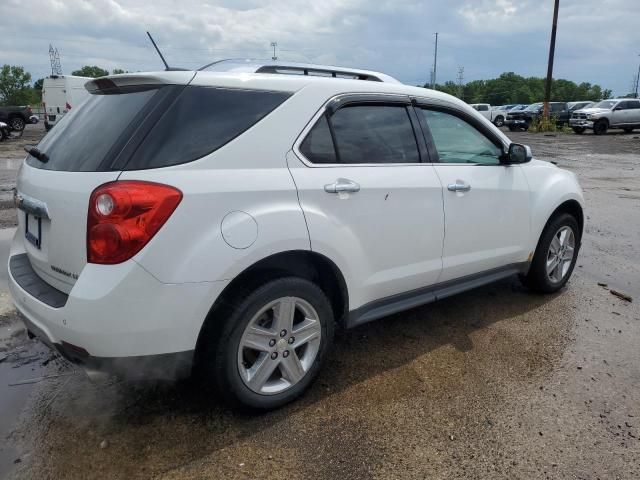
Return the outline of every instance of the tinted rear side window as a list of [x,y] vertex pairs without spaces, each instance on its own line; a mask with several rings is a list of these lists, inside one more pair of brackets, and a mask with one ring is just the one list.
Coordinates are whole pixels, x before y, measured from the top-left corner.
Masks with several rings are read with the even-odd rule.
[[407,111],[404,106],[368,105],[343,107],[330,117],[335,139],[340,163],[349,164],[376,163],[419,163],[420,159],[414,131]]
[[158,87],[127,93],[105,95],[101,94],[91,95],[81,106],[74,108],[50,131],[38,145],[38,149],[50,158],[45,164],[30,156],[26,162],[31,166],[48,170],[69,171],[99,171],[104,159],[123,135],[127,135],[130,125],[136,125],[138,115],[142,115],[145,107],[158,91]]
[[336,163],[336,159],[335,150],[326,116],[324,114],[314,126],[301,144],[300,149],[307,159],[314,163],[324,164],[329,163]]
[[287,99],[290,93],[263,91],[187,86],[163,115],[125,167],[125,171],[163,167],[189,162],[210,154],[242,133],[259,121]]

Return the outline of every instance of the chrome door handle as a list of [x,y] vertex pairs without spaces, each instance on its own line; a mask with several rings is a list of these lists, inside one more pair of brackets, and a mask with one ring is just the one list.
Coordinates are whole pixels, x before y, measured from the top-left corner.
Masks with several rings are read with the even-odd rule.
[[324,191],[328,193],[340,193],[344,192],[351,193],[357,193],[360,189],[360,185],[352,180],[342,178],[338,178],[334,183],[324,185]]
[[450,191],[457,192],[467,192],[471,190],[471,185],[465,182],[460,180],[456,180],[456,183],[447,185],[447,189]]

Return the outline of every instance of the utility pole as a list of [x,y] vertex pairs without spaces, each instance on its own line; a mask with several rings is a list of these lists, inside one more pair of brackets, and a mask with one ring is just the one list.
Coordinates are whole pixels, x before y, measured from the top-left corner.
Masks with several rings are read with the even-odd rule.
[[273,61],[277,60],[276,50],[277,44],[277,42],[271,42],[271,46],[273,49],[273,54],[272,59]]
[[545,85],[545,92],[543,114],[544,118],[549,118],[549,105],[551,93],[551,88],[553,73],[553,68],[555,48],[557,25],[559,5],[559,0],[555,0],[554,5],[554,11],[550,45],[548,63],[547,75]]
[[[635,88],[635,98],[639,98],[640,77],[640,64],[639,62],[637,77],[636,75]],[[638,56],[640,57],[640,53]]]
[[435,40],[434,61],[433,68],[432,83],[431,88],[435,90],[436,84],[437,60],[438,44],[438,32],[437,32],[433,35],[435,35]]

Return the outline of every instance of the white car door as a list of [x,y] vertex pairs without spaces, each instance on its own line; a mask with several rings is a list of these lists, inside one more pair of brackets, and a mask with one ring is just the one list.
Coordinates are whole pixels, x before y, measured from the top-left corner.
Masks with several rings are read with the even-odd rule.
[[628,101],[620,101],[614,108],[611,117],[612,119],[609,125],[614,126],[623,125],[629,122],[628,121],[629,111],[627,107]]
[[439,283],[524,262],[528,260],[530,237],[529,189],[523,169],[518,165],[502,165],[503,146],[500,138],[487,127],[462,111],[434,106],[421,105],[418,111],[433,158],[438,158],[434,166],[443,186],[443,195],[445,215],[445,235],[443,257],[443,270]]
[[627,103],[627,108],[628,109],[624,110],[625,114],[625,123],[629,125],[640,125],[640,100],[629,100],[625,103]]
[[355,95],[338,97],[316,116],[302,134],[287,157],[289,167],[298,190],[299,200],[307,222],[312,250],[331,258],[346,278],[349,296],[349,309],[353,310],[368,303],[435,283],[441,272],[441,259],[444,228],[441,184],[429,160],[425,142],[420,132],[417,118],[406,96]]

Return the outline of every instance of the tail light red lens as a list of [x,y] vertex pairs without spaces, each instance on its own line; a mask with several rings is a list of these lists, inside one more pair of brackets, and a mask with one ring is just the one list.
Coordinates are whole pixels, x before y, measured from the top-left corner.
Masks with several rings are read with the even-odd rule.
[[87,226],[87,258],[89,263],[106,264],[116,264],[128,260],[143,248],[167,221],[182,199],[182,193],[174,187],[150,182],[138,181],[118,181],[102,185],[95,190],[90,197]]

